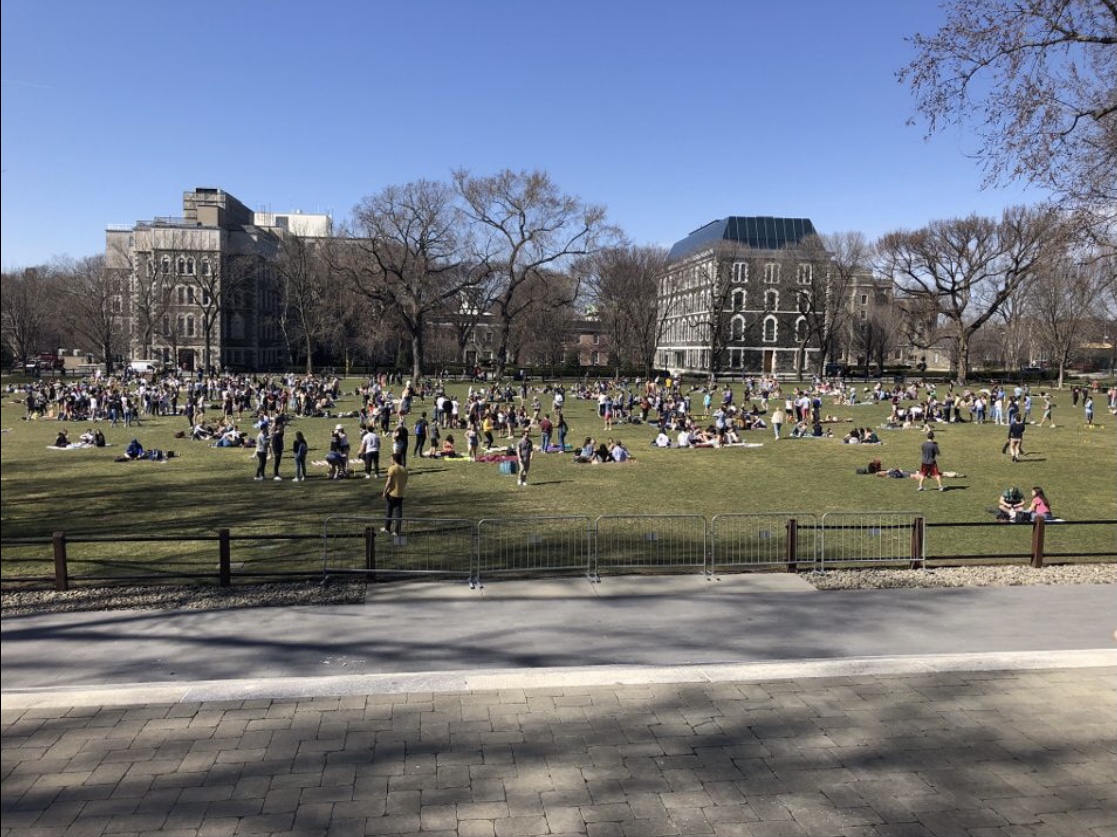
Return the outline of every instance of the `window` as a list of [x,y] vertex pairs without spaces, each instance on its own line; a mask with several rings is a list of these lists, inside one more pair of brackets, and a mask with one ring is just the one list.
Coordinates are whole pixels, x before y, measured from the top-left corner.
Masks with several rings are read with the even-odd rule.
[[178,316],[176,324],[177,328],[176,332],[179,336],[185,333],[185,318],[182,316]]
[[799,311],[812,311],[812,295],[808,292],[800,291],[797,295],[797,305]]
[[764,297],[764,310],[769,311],[774,311],[778,310],[779,304],[779,295],[778,291],[772,290],[766,290]]
[[185,304],[185,286],[179,285],[177,288],[177,300],[179,305]]
[[863,293],[860,297],[860,303],[863,307],[868,304],[868,295]]
[[734,262],[732,266],[732,283],[741,284],[747,283],[748,279],[748,262]]
[[[208,290],[203,289],[201,295],[201,304],[206,307],[211,306],[211,296]],[[193,289],[191,289],[191,302],[195,301],[194,300],[193,293]]]
[[592,337],[592,342],[595,346],[600,344],[600,334],[595,333]]
[[186,260],[186,271],[187,275],[194,275],[195,271],[195,261],[192,257]]
[[779,282],[780,276],[780,265],[777,263],[768,263],[764,265],[764,282],[767,284],[775,284]]
[[171,261],[169,257],[165,256],[161,258],[160,269],[162,274],[167,275],[170,273],[171,265]]
[[170,317],[165,315],[162,319],[162,333],[165,335],[169,334],[170,330]]
[[800,317],[796,320],[795,327],[795,336],[796,342],[801,343],[805,341],[807,334],[807,325],[805,317]]
[[763,338],[764,342],[772,343],[776,342],[777,336],[777,319],[773,316],[769,316],[765,318],[763,326]]
[[192,316],[188,316],[186,320],[186,335],[189,337],[195,337],[195,318]]
[[745,292],[741,290],[733,291],[732,298],[732,309],[735,311],[740,311],[744,309],[745,305]]
[[745,322],[743,317],[738,316],[733,318],[731,325],[731,338],[737,341],[744,340]]
[[178,257],[176,265],[177,274],[181,275],[185,274],[186,270],[186,262],[184,257]]
[[742,365],[742,354],[740,349],[735,348],[730,350],[730,367],[736,369],[740,369]]
[[812,284],[813,278],[813,266],[810,264],[799,264],[797,270],[797,282],[801,285],[808,285]]
[[201,274],[204,276],[209,276],[211,268],[208,259],[203,259],[201,265]]

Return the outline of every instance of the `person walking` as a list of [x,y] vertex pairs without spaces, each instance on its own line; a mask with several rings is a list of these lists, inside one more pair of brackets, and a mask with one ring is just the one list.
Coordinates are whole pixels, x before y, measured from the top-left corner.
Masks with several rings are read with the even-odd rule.
[[918,491],[924,491],[924,480],[929,476],[935,478],[939,491],[943,491],[942,476],[937,461],[940,451],[939,446],[935,440],[935,435],[933,431],[927,431],[926,439],[921,446],[921,464],[918,479]]
[[518,486],[526,486],[532,458],[533,450],[533,444],[531,440],[529,431],[525,430],[516,448],[519,467]]
[[415,423],[414,432],[415,441],[414,448],[414,453],[418,458],[423,458],[426,445],[428,432],[428,422],[426,412],[422,412],[419,420]]
[[392,534],[393,518],[395,522],[395,535],[402,535],[403,502],[408,478],[408,473],[401,456],[397,453],[392,453],[391,464],[387,471],[386,482],[382,495],[385,500],[385,518],[384,525],[381,531],[386,534]]
[[786,418],[783,409],[778,406],[772,415],[771,420],[774,432],[775,439],[778,440],[781,438],[781,430]]

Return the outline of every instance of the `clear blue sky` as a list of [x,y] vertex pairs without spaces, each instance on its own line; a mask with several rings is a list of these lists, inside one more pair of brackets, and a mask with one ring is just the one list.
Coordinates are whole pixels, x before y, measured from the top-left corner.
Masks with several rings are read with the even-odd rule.
[[968,213],[998,214],[1005,205],[1038,201],[1035,191],[982,189],[970,132],[955,129],[925,141],[923,127],[904,124],[913,111],[911,95],[894,77],[911,56],[903,36],[936,29],[944,14],[932,0],[621,2],[566,0],[560,3],[427,0],[423,2],[114,2],[4,0],[0,25],[2,74],[2,264],[6,270],[103,252],[105,226],[181,213],[181,194],[197,186],[222,187],[256,210],[328,212],[343,221],[364,196],[420,178],[448,180],[455,167],[486,175],[504,169],[546,169],[563,191],[608,207],[609,215],[636,243],[669,245],[710,220],[734,214],[810,217],[821,232],[859,230],[870,237]]

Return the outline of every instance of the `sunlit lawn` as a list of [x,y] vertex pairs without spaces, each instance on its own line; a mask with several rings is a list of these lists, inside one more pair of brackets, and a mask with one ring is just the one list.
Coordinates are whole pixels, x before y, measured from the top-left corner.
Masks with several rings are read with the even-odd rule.
[[[999,493],[1008,485],[1044,486],[1058,516],[1074,520],[1117,520],[1117,435],[1102,398],[1097,398],[1100,428],[1088,429],[1064,392],[1057,408],[1058,427],[1029,427],[1025,439],[1026,460],[1015,464],[1000,452],[1006,435],[1004,426],[963,424],[937,428],[943,469],[966,475],[946,480],[947,492],[917,492],[914,480],[857,475],[856,469],[879,457],[886,468],[917,469],[922,435],[918,430],[880,431],[882,446],[844,445],[840,438],[853,426],[880,426],[890,409],[885,403],[842,407],[827,401],[823,411],[843,420],[829,426],[835,438],[775,441],[768,430],[744,433],[744,441],[764,443],[762,447],[688,450],[652,448],[653,429],[646,425],[621,425],[605,432],[593,401],[567,398],[568,444],[580,444],[584,437],[623,439],[635,458],[625,465],[578,465],[570,455],[551,454],[535,458],[529,486],[518,489],[515,477],[500,474],[497,464],[409,459],[411,478],[404,513],[409,517],[467,518],[520,518],[525,516],[687,514],[706,516],[753,512],[909,511],[924,514],[929,524],[989,521]],[[184,417],[145,418],[138,429],[100,423],[111,448],[64,451],[47,449],[62,425],[74,440],[89,424],[23,420],[24,407],[6,393],[2,410],[2,525],[4,539],[48,536],[61,531],[71,536],[210,535],[225,527],[235,534],[319,533],[330,515],[380,515],[379,481],[327,481],[324,467],[311,467],[309,480],[296,484],[289,453],[282,463],[283,482],[253,482],[255,461],[250,449],[223,449],[173,436],[188,427]],[[1002,527],[931,529],[928,546],[941,553],[1019,551],[1025,533]],[[1051,549],[1113,550],[1116,526],[1049,528]],[[288,431],[288,447],[295,430],[303,430],[311,445],[310,461],[323,459],[336,418],[297,419]],[[168,463],[114,462],[134,435],[147,447],[175,451]],[[111,547],[112,556],[123,563],[157,557],[168,551],[163,545],[123,544]],[[249,548],[257,558],[295,549],[307,561],[321,550],[309,540],[296,548],[264,543]],[[360,433],[357,419],[343,419],[355,450]],[[336,407],[340,411],[356,410],[360,404],[351,394]],[[193,543],[177,553],[195,553],[201,548]],[[467,383],[449,385],[464,396]],[[17,547],[5,547],[5,558],[17,555]],[[459,450],[464,447],[464,433],[456,432]]]

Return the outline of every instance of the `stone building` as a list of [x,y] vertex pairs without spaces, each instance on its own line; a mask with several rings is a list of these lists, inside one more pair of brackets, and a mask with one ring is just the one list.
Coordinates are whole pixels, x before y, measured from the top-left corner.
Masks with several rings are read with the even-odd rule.
[[742,217],[735,216],[712,221],[676,243],[669,252],[667,270],[659,284],[659,301],[664,323],[663,334],[656,351],[657,366],[677,374],[772,374],[798,372],[811,367],[819,347],[811,341],[801,294],[811,294],[827,264],[811,220],[804,218]]
[[332,220],[326,215],[254,212],[220,188],[197,188],[184,194],[182,217],[160,217],[106,230],[106,265],[120,275],[118,307],[126,325],[129,357],[146,359],[192,371],[208,367],[241,370],[276,369],[288,363],[286,346],[279,325],[281,299],[273,265],[281,234],[287,232],[307,236],[330,236]]

